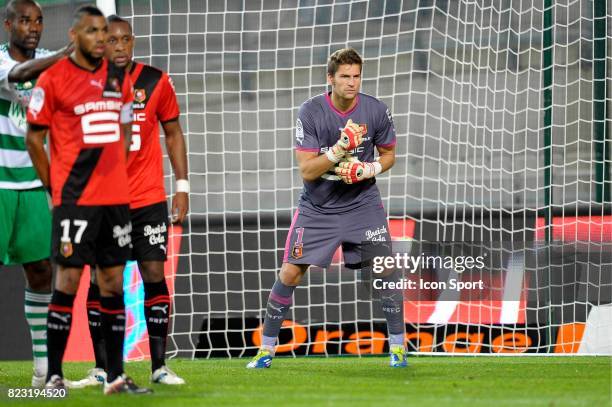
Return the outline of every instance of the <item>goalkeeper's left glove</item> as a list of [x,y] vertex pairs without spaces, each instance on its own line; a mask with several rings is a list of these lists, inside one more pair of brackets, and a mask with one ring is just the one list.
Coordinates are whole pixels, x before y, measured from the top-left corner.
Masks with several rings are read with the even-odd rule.
[[327,158],[334,163],[338,163],[345,155],[345,154],[359,146],[363,141],[363,131],[360,126],[349,119],[345,127],[341,130],[341,134],[339,139],[334,146],[331,147],[326,153]]
[[374,162],[361,162],[355,159],[353,160],[340,162],[335,169],[335,173],[347,184],[352,184],[377,176],[382,170],[382,166],[378,161]]

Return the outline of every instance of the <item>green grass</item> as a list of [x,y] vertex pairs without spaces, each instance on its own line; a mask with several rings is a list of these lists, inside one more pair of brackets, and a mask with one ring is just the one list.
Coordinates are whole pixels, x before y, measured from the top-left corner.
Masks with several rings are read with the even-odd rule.
[[[31,362],[0,362],[0,404],[43,404],[69,406],[100,405],[102,401],[113,407],[126,406],[223,405],[303,405],[308,406],[333,405],[420,406],[424,405],[481,406],[611,406],[611,357],[411,357],[409,369],[390,369],[386,358],[376,357],[359,358],[351,357],[322,358],[304,357],[299,358],[276,358],[271,369],[253,371],[245,369],[246,359],[172,360],[168,365],[187,380],[187,385],[179,387],[153,386],[155,394],[146,396],[115,395],[101,401],[101,388],[93,388],[71,391],[67,399],[60,402],[37,400],[7,400],[7,388],[25,387],[30,383]],[[148,382],[148,362],[126,364],[126,370],[140,385]],[[66,376],[73,379],[82,378],[90,364],[84,363],[67,363],[64,369]]]

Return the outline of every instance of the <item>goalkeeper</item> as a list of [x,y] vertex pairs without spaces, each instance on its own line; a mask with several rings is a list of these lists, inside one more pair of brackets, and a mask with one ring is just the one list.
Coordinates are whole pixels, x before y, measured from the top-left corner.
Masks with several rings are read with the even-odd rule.
[[[341,244],[346,267],[357,269],[368,264],[363,241],[390,241],[386,216],[378,189],[375,184],[375,176],[392,167],[395,161],[395,132],[390,112],[384,103],[373,97],[359,92],[361,83],[362,58],[355,50],[349,48],[336,51],[328,59],[327,80],[332,92],[313,97],[301,105],[296,125],[296,156],[304,183],[304,188],[287,237],[282,268],[269,296],[263,327],[262,347],[247,368],[264,368],[270,366],[281,325],[292,303],[293,293],[310,264],[325,268],[329,265],[336,250]],[[406,367],[406,355],[404,344],[403,302],[400,294],[381,292],[383,311],[387,320],[391,358],[390,366]],[[375,146],[380,157],[377,162],[374,158]]]

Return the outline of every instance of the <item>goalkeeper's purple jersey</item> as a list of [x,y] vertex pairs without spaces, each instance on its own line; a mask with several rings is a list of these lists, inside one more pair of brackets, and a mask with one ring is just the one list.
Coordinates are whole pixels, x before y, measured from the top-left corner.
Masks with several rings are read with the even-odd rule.
[[[341,132],[350,118],[364,130],[363,143],[351,152],[353,156],[364,162],[373,162],[375,157],[375,146],[388,147],[395,145],[396,139],[391,113],[384,103],[369,95],[359,93],[354,107],[346,112],[341,112],[333,106],[329,94],[322,94],[314,97],[303,103],[299,110],[295,134],[297,150],[315,152],[323,154],[338,141]],[[361,206],[380,204],[381,198],[374,178],[350,185],[344,183],[332,170],[313,182],[305,181],[299,204],[325,213],[339,213]]]

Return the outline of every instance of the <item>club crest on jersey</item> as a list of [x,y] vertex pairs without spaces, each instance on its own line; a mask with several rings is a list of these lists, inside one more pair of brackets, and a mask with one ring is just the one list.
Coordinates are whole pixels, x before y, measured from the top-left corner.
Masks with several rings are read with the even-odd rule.
[[60,254],[65,258],[72,256],[73,252],[73,246],[71,242],[69,241],[62,241],[60,245]]
[[120,92],[120,87],[118,78],[111,78],[110,77],[109,82],[111,89],[112,89],[117,92]]
[[291,256],[295,259],[300,259],[303,255],[303,242],[302,240],[304,232],[304,228],[300,227],[295,230],[296,234],[297,234],[297,238],[292,248],[291,252]]
[[147,97],[145,89],[135,89],[134,94],[134,100],[139,103],[141,103],[145,101]]
[[121,98],[122,97],[120,81],[117,77],[108,77],[107,82],[103,92],[103,97],[117,98]]
[[301,258],[302,256],[303,258],[303,244],[299,244],[299,246],[296,242],[293,247],[291,252],[291,256],[296,260]]

